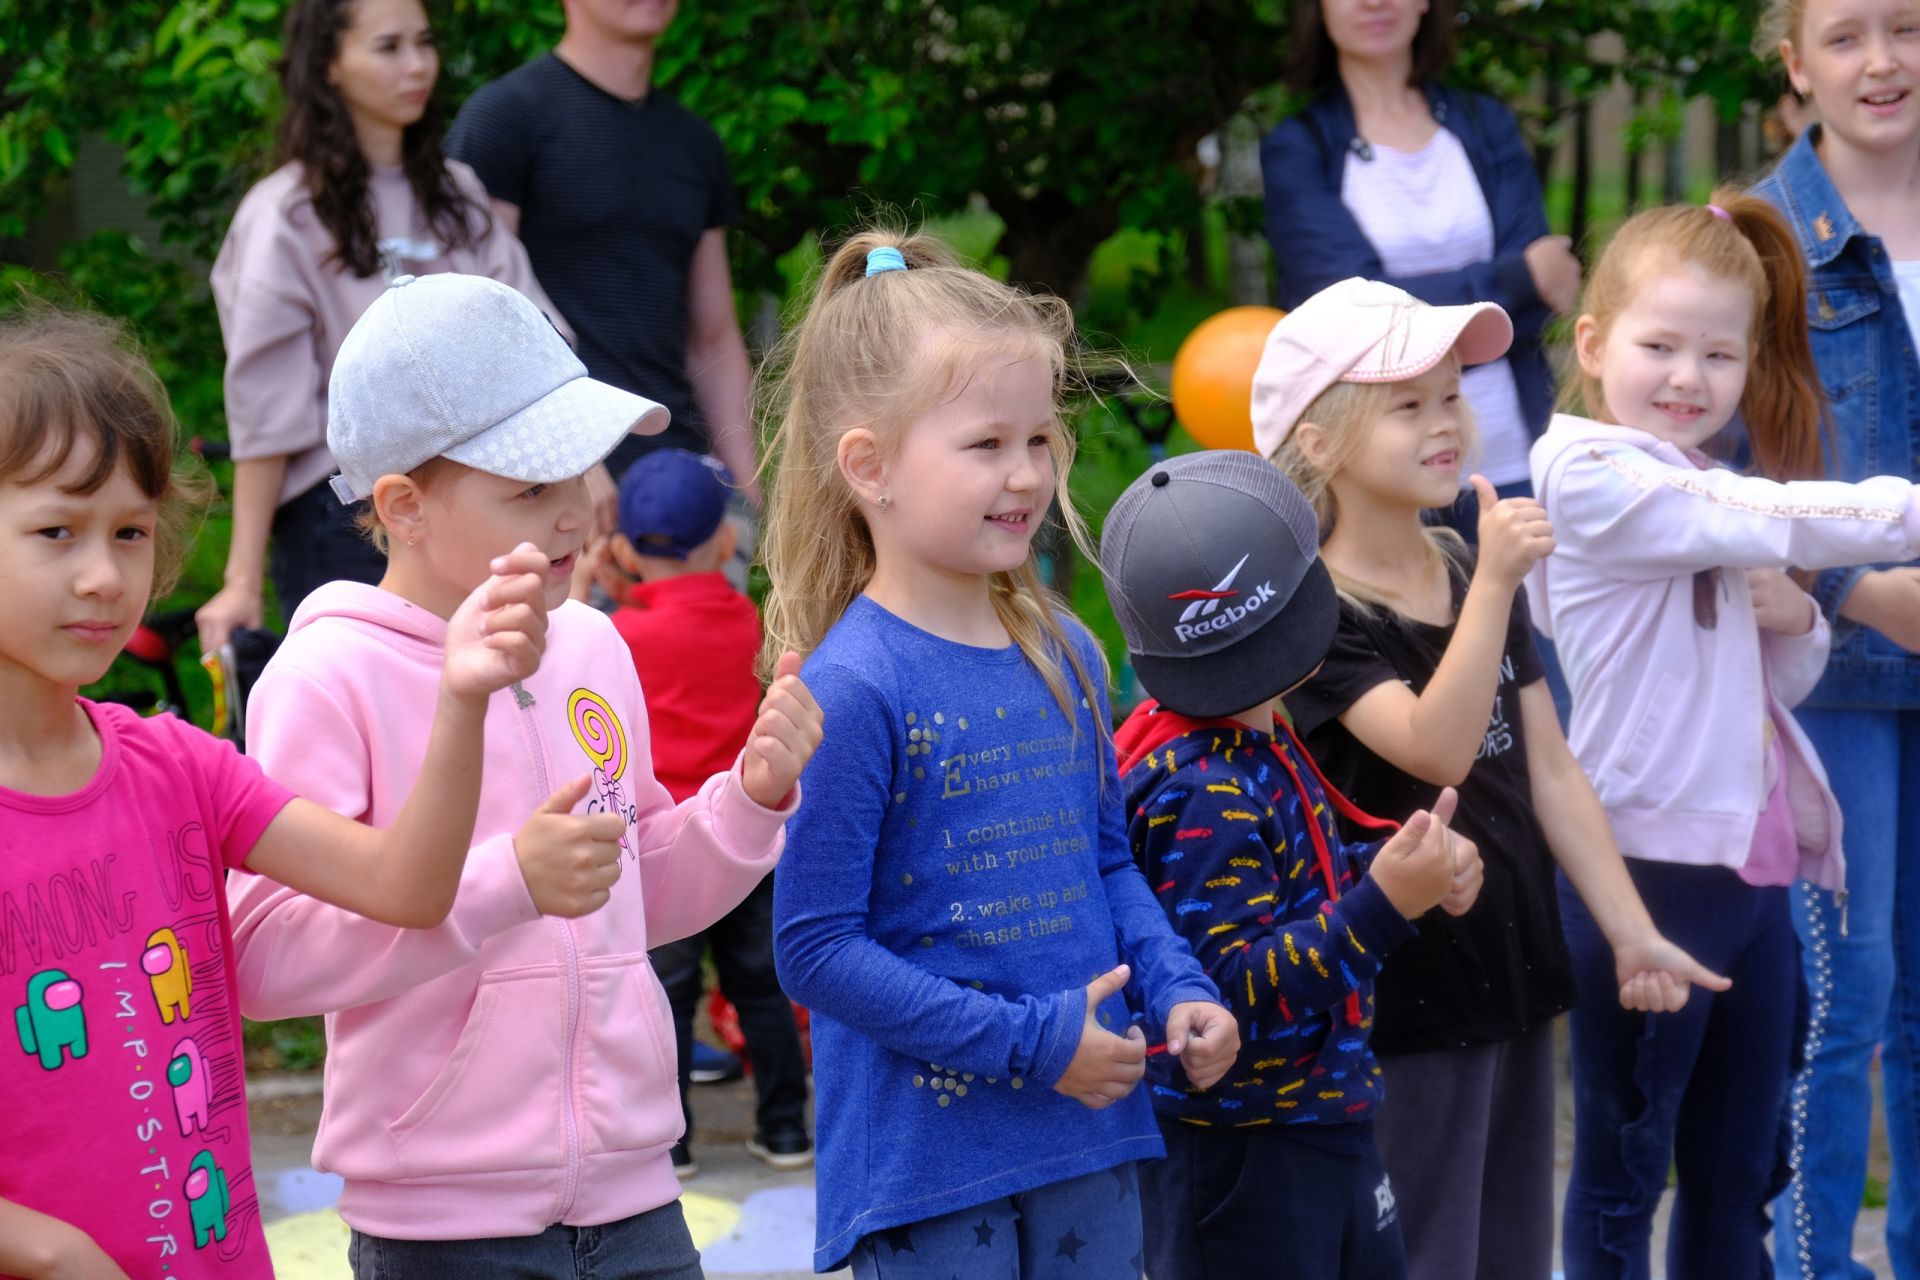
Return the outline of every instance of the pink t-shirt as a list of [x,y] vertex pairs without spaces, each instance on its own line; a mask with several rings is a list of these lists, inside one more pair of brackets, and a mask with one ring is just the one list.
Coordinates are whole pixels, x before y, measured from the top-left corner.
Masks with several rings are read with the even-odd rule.
[[0,1196],[82,1227],[132,1278],[272,1277],[251,1170],[240,1029],[224,880],[292,796],[231,746],[171,717],[143,719],[123,707],[82,702],[102,739],[101,767],[84,789],[62,797],[33,796],[0,788],[0,1001],[10,1013],[0,1034],[0,1094],[7,1111],[0,1148]]
[[1757,821],[1748,859],[1738,872],[1743,881],[1757,887],[1790,886],[1799,875],[1800,854],[1791,805],[1787,791],[1787,765],[1782,738],[1776,728],[1769,735],[1768,759],[1772,780],[1765,806]]

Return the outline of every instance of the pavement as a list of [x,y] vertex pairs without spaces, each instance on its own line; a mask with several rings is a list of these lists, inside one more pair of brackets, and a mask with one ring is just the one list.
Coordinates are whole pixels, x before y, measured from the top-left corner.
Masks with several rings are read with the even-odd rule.
[[[695,1087],[697,1176],[684,1184],[683,1206],[707,1275],[718,1280],[799,1280],[810,1275],[814,1220],[813,1170],[774,1173],[744,1149],[752,1128],[753,1093],[748,1081]],[[338,1178],[312,1171],[308,1161],[319,1110],[320,1073],[259,1076],[248,1083],[256,1182],[276,1271],[283,1280],[351,1280],[346,1261],[347,1230],[332,1210],[339,1191]],[[1879,1278],[1893,1276],[1885,1253],[1885,1210],[1864,1209],[1856,1229],[1855,1253]],[[1571,1143],[1571,1088],[1565,1074],[1563,1039],[1555,1203],[1564,1194]],[[1661,1277],[1667,1210],[1663,1204],[1654,1242],[1655,1277]],[[1885,1142],[1875,1132],[1873,1165],[1878,1177],[1885,1179]]]

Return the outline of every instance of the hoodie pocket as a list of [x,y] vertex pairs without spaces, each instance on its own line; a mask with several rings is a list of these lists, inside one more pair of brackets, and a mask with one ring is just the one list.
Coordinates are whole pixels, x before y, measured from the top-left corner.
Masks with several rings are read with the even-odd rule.
[[644,951],[622,955],[594,957],[583,964],[583,1048],[576,1068],[582,1124],[582,1142],[585,1153],[659,1150],[671,1144],[682,1130],[673,1021],[668,1001]]
[[[1674,768],[1676,754],[1671,740],[1675,719],[1685,704],[1683,681],[1670,673],[1661,673],[1634,714],[1632,723],[1619,740],[1620,746],[1607,761],[1602,778],[1594,780],[1605,803],[1638,806],[1664,798],[1674,792],[1682,781],[1681,771]],[[1615,786],[1604,785],[1608,773],[1615,779]]]
[[392,1126],[391,1134],[402,1173],[406,1177],[556,1168],[565,1162],[564,1127],[560,1122],[559,1067],[563,1054],[565,998],[556,968],[546,967],[489,974],[480,982],[469,1016],[449,1058],[428,1088]]

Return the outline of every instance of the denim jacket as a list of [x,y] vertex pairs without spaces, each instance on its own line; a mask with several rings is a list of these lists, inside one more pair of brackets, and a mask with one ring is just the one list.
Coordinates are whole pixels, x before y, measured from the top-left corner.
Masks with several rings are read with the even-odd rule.
[[1348,153],[1370,156],[1369,144],[1358,136],[1353,109],[1344,88],[1337,84],[1268,134],[1261,149],[1267,230],[1277,263],[1279,304],[1290,309],[1324,287],[1355,276],[1388,281],[1434,306],[1490,301],[1500,304],[1512,319],[1516,336],[1508,356],[1529,434],[1537,439],[1552,413],[1555,383],[1541,336],[1551,314],[1538,295],[1523,255],[1529,243],[1550,233],[1531,156],[1512,113],[1491,98],[1430,84],[1426,90],[1434,120],[1460,138],[1486,199],[1494,225],[1494,258],[1457,270],[1410,276],[1389,276],[1377,252],[1340,198]]
[[[1754,192],[1779,208],[1790,224],[1811,268],[1808,314],[1812,352],[1832,408],[1834,435],[1828,443],[1828,475],[1854,483],[1878,474],[1920,480],[1920,365],[1887,252],[1879,239],[1864,230],[1844,204],[1817,157],[1817,124],[1801,136]],[[1804,704],[1811,707],[1880,709],[1920,707],[1920,660],[1874,631],[1837,618],[1836,611],[1867,568],[1834,569],[1820,574],[1812,593],[1833,624],[1832,655],[1824,676]]]

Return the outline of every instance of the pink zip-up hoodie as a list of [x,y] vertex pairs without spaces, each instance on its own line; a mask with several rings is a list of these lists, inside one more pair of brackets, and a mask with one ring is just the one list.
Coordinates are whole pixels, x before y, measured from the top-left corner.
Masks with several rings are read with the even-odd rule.
[[1887,476],[1852,485],[1823,481],[1780,484],[1724,469],[1643,431],[1561,414],[1531,449],[1532,481],[1554,527],[1558,549],[1535,565],[1527,584],[1533,621],[1556,645],[1573,694],[1570,746],[1596,788],[1623,854],[1667,863],[1744,867],[1765,797],[1766,718],[1771,714],[1782,733],[1789,799],[1802,856],[1800,874],[1825,889],[1842,889],[1841,817],[1818,757],[1789,712],[1818,682],[1831,639],[1824,617],[1804,636],[1759,630],[1744,570],[1751,567],[1815,569],[1908,560],[1920,550],[1920,512],[1913,484]]
[[[536,1234],[552,1224],[602,1225],[669,1203],[680,1193],[667,1152],[683,1130],[670,1014],[647,949],[705,928],[739,903],[775,864],[798,789],[782,812],[761,808],[743,792],[738,763],[676,807],[653,776],[646,711],[630,654],[607,618],[571,602],[550,614],[547,649],[537,675],[490,700],[476,836],[450,918],[434,930],[393,929],[303,896],[259,875],[234,874],[229,889],[242,1013],[257,1020],[325,1013],[329,1048],[314,1166],[345,1178],[340,1214],[355,1229],[392,1238],[443,1240]],[[336,581],[309,596],[249,700],[249,746],[269,775],[324,806],[378,826],[393,822],[416,777],[436,706],[445,622],[381,588]],[[594,785],[582,808],[627,814],[623,872],[606,907],[577,921],[539,916],[515,856],[513,835],[559,785],[591,771]]]

